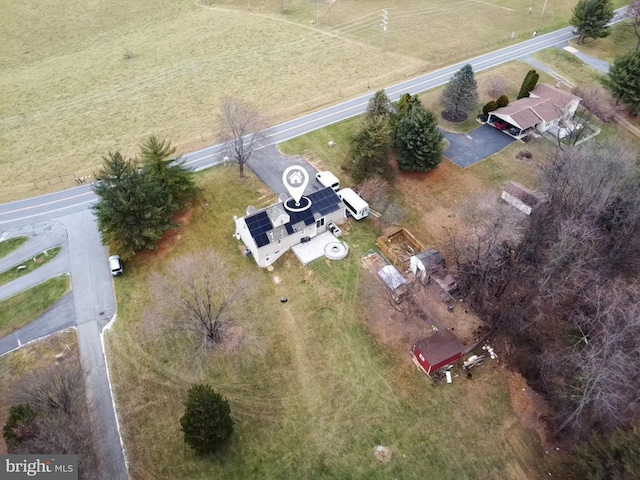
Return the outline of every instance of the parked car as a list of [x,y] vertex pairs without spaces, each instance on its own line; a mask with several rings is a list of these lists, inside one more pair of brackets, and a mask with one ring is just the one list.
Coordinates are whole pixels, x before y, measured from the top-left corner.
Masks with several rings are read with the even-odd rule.
[[503,130],[507,129],[510,125],[507,123],[501,120],[494,120],[493,124],[497,129],[502,130]]
[[114,255],[109,257],[109,265],[111,272],[112,276],[118,276],[123,274],[124,273],[123,264],[121,259],[119,255]]

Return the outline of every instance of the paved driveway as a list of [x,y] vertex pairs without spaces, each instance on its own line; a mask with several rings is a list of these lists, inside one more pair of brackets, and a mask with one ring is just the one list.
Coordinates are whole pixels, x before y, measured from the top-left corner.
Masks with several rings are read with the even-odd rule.
[[294,164],[305,168],[309,175],[309,182],[305,190],[305,195],[319,190],[324,187],[315,179],[317,170],[303,158],[299,156],[290,157],[283,154],[279,151],[276,145],[270,145],[254,151],[247,165],[256,175],[266,185],[281,198],[287,198],[290,196],[287,192],[282,180],[282,175],[287,167]]
[[96,449],[100,461],[96,468],[99,478],[118,480],[128,478],[126,463],[120,437],[102,344],[101,333],[106,324],[115,316],[116,308],[112,279],[107,263],[108,253],[102,242],[93,212],[86,209],[77,213],[13,230],[2,238],[26,234],[30,239],[22,247],[0,261],[0,271],[33,256],[46,248],[62,245],[63,249],[56,258],[38,269],[0,288],[0,300],[60,273],[69,272],[72,278],[73,290],[43,316],[19,330],[0,340],[0,355],[5,353],[27,342],[75,325],[77,329],[80,355],[86,378],[87,394],[93,405],[92,425]]
[[443,131],[443,135],[451,144],[444,153],[447,158],[462,168],[467,168],[500,151],[515,141],[515,139],[486,124],[466,134],[460,134]]

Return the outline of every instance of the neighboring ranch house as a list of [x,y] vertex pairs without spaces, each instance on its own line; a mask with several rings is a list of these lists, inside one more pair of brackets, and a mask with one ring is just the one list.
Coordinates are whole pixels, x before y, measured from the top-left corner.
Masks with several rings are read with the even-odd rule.
[[557,87],[546,84],[540,84],[530,92],[530,96],[515,101],[504,107],[499,108],[489,113],[487,122],[493,126],[516,138],[520,139],[535,133],[542,134],[548,131],[562,138],[570,133],[571,120],[574,116],[580,102],[580,98]]
[[328,187],[303,197],[300,202],[301,206],[296,208],[293,198],[268,207],[262,210],[252,212],[241,218],[235,218],[236,230],[235,235],[237,239],[242,240],[260,267],[266,267],[272,264],[292,247],[329,230],[329,225],[340,223],[346,219],[346,213],[345,206],[332,188]]
[[414,345],[411,351],[411,358],[418,368],[429,375],[461,358],[464,350],[463,346],[459,339],[451,332],[447,330],[442,331],[438,330],[428,337],[420,341]]

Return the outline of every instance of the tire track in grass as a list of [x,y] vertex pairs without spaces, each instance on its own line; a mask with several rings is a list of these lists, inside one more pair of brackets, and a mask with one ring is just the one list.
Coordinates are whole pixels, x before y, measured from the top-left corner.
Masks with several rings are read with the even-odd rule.
[[[354,262],[354,253],[348,256],[348,271],[355,269],[354,285],[351,289],[351,294],[349,297],[349,285],[345,282],[342,291],[342,297],[337,318],[343,318],[352,312],[358,312],[359,287],[362,274],[364,270],[359,261]],[[383,384],[388,394],[388,400],[393,401],[396,407],[400,407],[400,402],[391,385],[383,373],[378,369],[373,356],[362,355],[360,352],[353,355],[354,359],[358,359],[362,369],[367,371]]]

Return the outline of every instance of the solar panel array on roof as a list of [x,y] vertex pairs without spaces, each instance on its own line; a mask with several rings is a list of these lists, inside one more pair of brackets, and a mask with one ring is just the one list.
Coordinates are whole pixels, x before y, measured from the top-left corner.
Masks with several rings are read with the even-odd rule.
[[340,199],[332,188],[329,187],[313,193],[308,196],[312,203],[311,209],[323,216],[338,209]]
[[293,211],[289,211],[290,221],[290,225],[295,225],[302,222],[306,225],[310,225],[316,221],[313,216],[313,212],[312,208],[308,208],[299,212]]
[[253,215],[249,216],[245,218],[245,222],[253,238],[257,238],[259,235],[264,234],[269,231],[273,228],[271,221],[265,211],[260,211]]
[[[311,225],[319,218],[337,210],[340,200],[335,191],[328,187],[306,196],[311,202],[311,206],[305,210],[298,212],[292,211],[285,209],[290,218],[289,223],[285,224],[284,227],[289,235],[294,233],[293,225],[300,223],[304,223],[305,227]],[[261,211],[252,215],[245,217],[245,222],[258,248],[262,247],[270,243],[268,234],[274,227],[266,211]]]
[[254,239],[258,248],[262,247],[270,243],[269,239],[266,233],[262,233],[254,237]]

